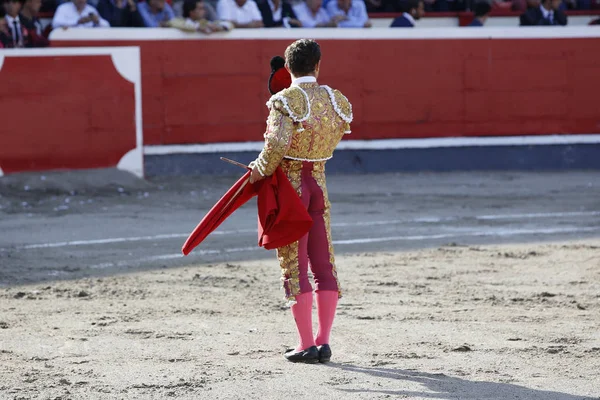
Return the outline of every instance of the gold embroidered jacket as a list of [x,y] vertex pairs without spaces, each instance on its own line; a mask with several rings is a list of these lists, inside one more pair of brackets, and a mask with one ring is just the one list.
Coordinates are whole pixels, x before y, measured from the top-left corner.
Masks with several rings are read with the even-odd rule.
[[270,111],[264,136],[265,144],[257,159],[253,163],[264,177],[271,175],[284,158],[295,160],[310,161],[325,161],[331,158],[336,147],[344,134],[350,133],[350,124],[353,118],[351,105],[346,97],[342,93],[327,86],[320,86],[316,83],[302,83],[284,90],[272,96],[267,105]]

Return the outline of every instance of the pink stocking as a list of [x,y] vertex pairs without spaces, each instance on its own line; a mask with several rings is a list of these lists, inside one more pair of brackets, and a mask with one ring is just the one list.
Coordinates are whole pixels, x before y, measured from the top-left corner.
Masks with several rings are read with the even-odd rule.
[[298,332],[299,340],[299,344],[295,351],[304,350],[315,345],[313,337],[312,322],[312,308],[313,298],[312,292],[307,292],[296,296],[296,303],[290,307],[295,320]]
[[325,344],[329,344],[331,330],[336,311],[338,300],[338,291],[316,291],[316,300],[317,306],[319,327],[318,328],[318,333],[315,342],[317,346]]

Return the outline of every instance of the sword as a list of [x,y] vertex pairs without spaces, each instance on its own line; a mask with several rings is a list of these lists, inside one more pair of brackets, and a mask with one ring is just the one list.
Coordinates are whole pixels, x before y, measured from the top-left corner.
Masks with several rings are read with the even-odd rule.
[[221,160],[232,164],[238,166],[247,170],[251,170],[251,168],[246,165],[243,164],[238,162],[224,157],[220,157]]

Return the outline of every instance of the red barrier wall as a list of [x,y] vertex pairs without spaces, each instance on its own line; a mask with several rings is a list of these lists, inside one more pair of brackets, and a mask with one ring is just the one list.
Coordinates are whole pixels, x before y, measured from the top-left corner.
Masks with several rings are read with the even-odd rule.
[[17,57],[9,49],[0,65],[0,107],[3,116],[0,140],[0,171],[6,173],[37,170],[94,168],[116,166],[125,154],[136,148],[135,105],[134,84],[124,79],[115,68],[111,54],[66,56],[55,54],[44,56],[45,50],[37,51],[35,58],[29,52]]
[[[414,138],[460,136],[491,136],[545,134],[600,133],[600,108],[597,104],[600,82],[598,74],[600,38],[546,39],[498,39],[319,40],[323,53],[321,82],[342,90],[354,105],[353,139]],[[141,47],[143,99],[144,143],[151,144],[201,143],[262,140],[267,111],[269,63],[271,56],[282,53],[291,40],[137,40],[94,40],[74,41],[54,39],[53,46],[102,46],[135,45]]]

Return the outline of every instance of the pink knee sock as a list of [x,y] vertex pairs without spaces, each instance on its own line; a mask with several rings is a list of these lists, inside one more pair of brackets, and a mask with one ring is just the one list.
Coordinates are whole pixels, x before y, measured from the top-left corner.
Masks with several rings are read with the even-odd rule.
[[316,299],[318,315],[318,320],[319,324],[317,336],[315,340],[316,345],[319,346],[325,344],[329,344],[331,330],[336,311],[338,300],[338,291],[316,291]]
[[312,308],[313,298],[312,292],[307,292],[296,296],[296,304],[292,305],[291,308],[292,313],[295,320],[299,338],[299,344],[295,351],[300,351],[315,345],[313,337],[312,322]]

